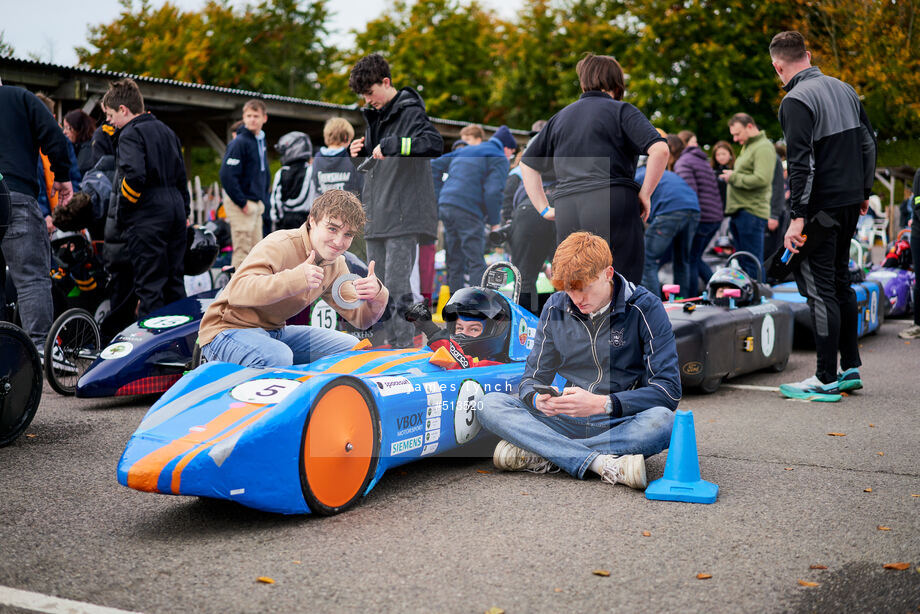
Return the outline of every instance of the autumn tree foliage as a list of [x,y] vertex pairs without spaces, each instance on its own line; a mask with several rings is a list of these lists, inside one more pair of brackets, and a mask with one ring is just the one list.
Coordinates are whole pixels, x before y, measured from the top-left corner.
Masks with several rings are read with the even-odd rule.
[[113,22],[90,27],[88,41],[94,48],[77,48],[79,64],[100,69],[302,97],[315,97],[319,94],[316,73],[324,69],[330,52],[325,45],[327,13],[326,1],[264,0],[256,5],[237,10],[226,0],[209,0],[200,11],[183,11],[168,1],[156,9],[146,0],[136,5],[133,0],[119,0],[123,10]]
[[827,74],[837,77],[852,85],[861,96],[874,127],[881,138],[920,136],[920,4],[915,0],[887,0],[883,2],[864,0],[799,0],[800,18],[794,25],[806,36],[816,64]]
[[548,118],[581,95],[574,65],[587,52],[617,56],[627,75],[625,97],[665,130],[693,129],[704,144],[728,137],[726,121],[735,112],[749,112],[773,139],[782,137],[776,115],[783,91],[770,62],[768,47],[774,33],[796,28],[805,34],[817,65],[826,73],[850,82],[862,97],[879,136],[920,137],[920,51],[917,0],[551,0],[524,0],[512,19],[503,19],[476,0],[393,0],[383,14],[353,33],[354,43],[338,50],[329,47],[327,0],[264,0],[243,6],[229,0],[209,0],[199,11],[183,11],[168,2],[155,9],[148,0],[121,0],[122,12],[113,21],[90,28],[91,48],[77,49],[82,66],[352,104],[364,104],[347,86],[349,68],[363,55],[379,51],[390,61],[395,85],[418,88],[432,116],[526,128],[535,120]]

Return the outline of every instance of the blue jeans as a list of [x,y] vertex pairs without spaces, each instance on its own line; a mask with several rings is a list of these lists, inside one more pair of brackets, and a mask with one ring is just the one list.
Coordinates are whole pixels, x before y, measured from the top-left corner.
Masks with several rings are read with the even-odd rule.
[[452,294],[467,285],[464,280],[465,275],[469,275],[469,285],[478,286],[486,269],[484,257],[485,246],[484,219],[462,208],[442,203],[439,207],[439,217],[444,225],[447,277],[448,285]]
[[24,193],[11,192],[11,213],[7,230],[2,242],[2,249],[9,269],[9,273],[17,292],[18,308],[23,327],[37,347],[42,351],[54,317],[52,296],[51,265],[51,250],[48,232],[36,199]]
[[[758,260],[763,266],[763,241],[767,220],[756,216],[745,210],[740,210],[731,215],[730,227],[735,251],[746,251],[752,253]],[[754,280],[761,281],[757,278],[758,272],[757,267],[752,263],[750,258],[743,257],[738,259],[740,265]]]
[[208,361],[217,361],[238,364],[245,367],[283,367],[298,364],[307,364],[326,356],[348,351],[359,342],[356,338],[346,333],[309,326],[288,325],[280,329],[270,330],[255,328],[222,330],[211,342],[202,347],[202,353]]
[[699,211],[687,209],[657,215],[645,231],[645,260],[642,284],[657,297],[661,295],[658,273],[661,259],[673,244],[673,272],[674,282],[680,286],[682,296],[693,296],[687,291],[690,287],[691,249],[699,218]]
[[701,279],[705,287],[711,277],[713,272],[709,266],[703,259],[703,255],[707,246],[721,226],[722,222],[699,222],[693,241],[691,252],[691,268],[690,279],[691,289],[690,296],[696,295],[699,287],[699,282]]
[[582,478],[593,460],[600,454],[624,455],[629,454],[641,454],[647,457],[663,451],[669,445],[674,415],[668,408],[654,407],[631,416],[615,418],[605,415],[577,418],[566,416],[547,416],[535,409],[527,407],[519,398],[503,393],[493,393],[485,395],[479,417],[482,426],[507,441],[547,459],[574,477]]

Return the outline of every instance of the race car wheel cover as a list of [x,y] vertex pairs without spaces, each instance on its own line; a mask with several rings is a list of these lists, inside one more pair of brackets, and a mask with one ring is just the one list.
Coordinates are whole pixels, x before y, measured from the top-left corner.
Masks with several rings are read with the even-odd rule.
[[[100,329],[93,317],[87,310],[74,308],[66,311],[57,318],[52,325],[45,343],[44,354],[47,358],[44,362],[44,370],[46,378],[51,386],[58,394],[71,396],[75,394],[78,381],[102,351]],[[64,373],[54,368],[54,350],[56,346],[60,348],[65,358],[74,365],[76,373]],[[61,332],[69,325],[68,333],[79,339],[81,343],[75,344],[71,338],[61,339]],[[78,357],[74,352],[80,352]]]
[[303,430],[300,460],[301,486],[306,503],[313,512],[325,515],[337,514],[353,506],[365,491],[376,470],[379,455],[380,439],[379,415],[372,397],[361,385],[348,378],[339,378],[326,385],[317,396]]
[[34,417],[40,402],[42,390],[42,370],[39,355],[31,340],[23,330],[7,322],[0,322],[0,447],[10,444],[26,430]]

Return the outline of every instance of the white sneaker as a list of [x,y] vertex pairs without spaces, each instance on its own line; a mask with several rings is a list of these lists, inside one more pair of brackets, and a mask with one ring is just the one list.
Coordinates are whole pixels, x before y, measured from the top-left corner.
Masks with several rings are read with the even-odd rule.
[[[70,361],[66,359],[62,350],[59,345],[55,345],[52,350],[52,362],[54,370],[60,373],[71,374],[76,374],[77,370],[76,365]],[[44,347],[38,351],[43,366],[45,361],[44,352]]]
[[643,455],[636,454],[620,456],[608,455],[604,463],[601,476],[602,480],[611,484],[623,484],[635,489],[644,490],[647,485],[646,467]]
[[493,455],[493,463],[496,468],[508,471],[527,471],[535,473],[554,473],[560,470],[557,466],[540,456],[516,446],[502,439],[496,446]]
[[920,325],[915,324],[906,328],[898,333],[898,336],[903,339],[915,339],[920,338]]

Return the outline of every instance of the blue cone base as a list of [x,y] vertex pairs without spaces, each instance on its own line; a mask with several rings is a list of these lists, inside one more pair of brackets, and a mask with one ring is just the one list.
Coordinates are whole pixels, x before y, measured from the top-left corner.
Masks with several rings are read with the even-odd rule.
[[663,478],[661,478],[650,483],[645,491],[646,498],[652,500],[659,500],[711,504],[716,502],[719,486],[708,481],[700,480],[693,482],[685,482]]

